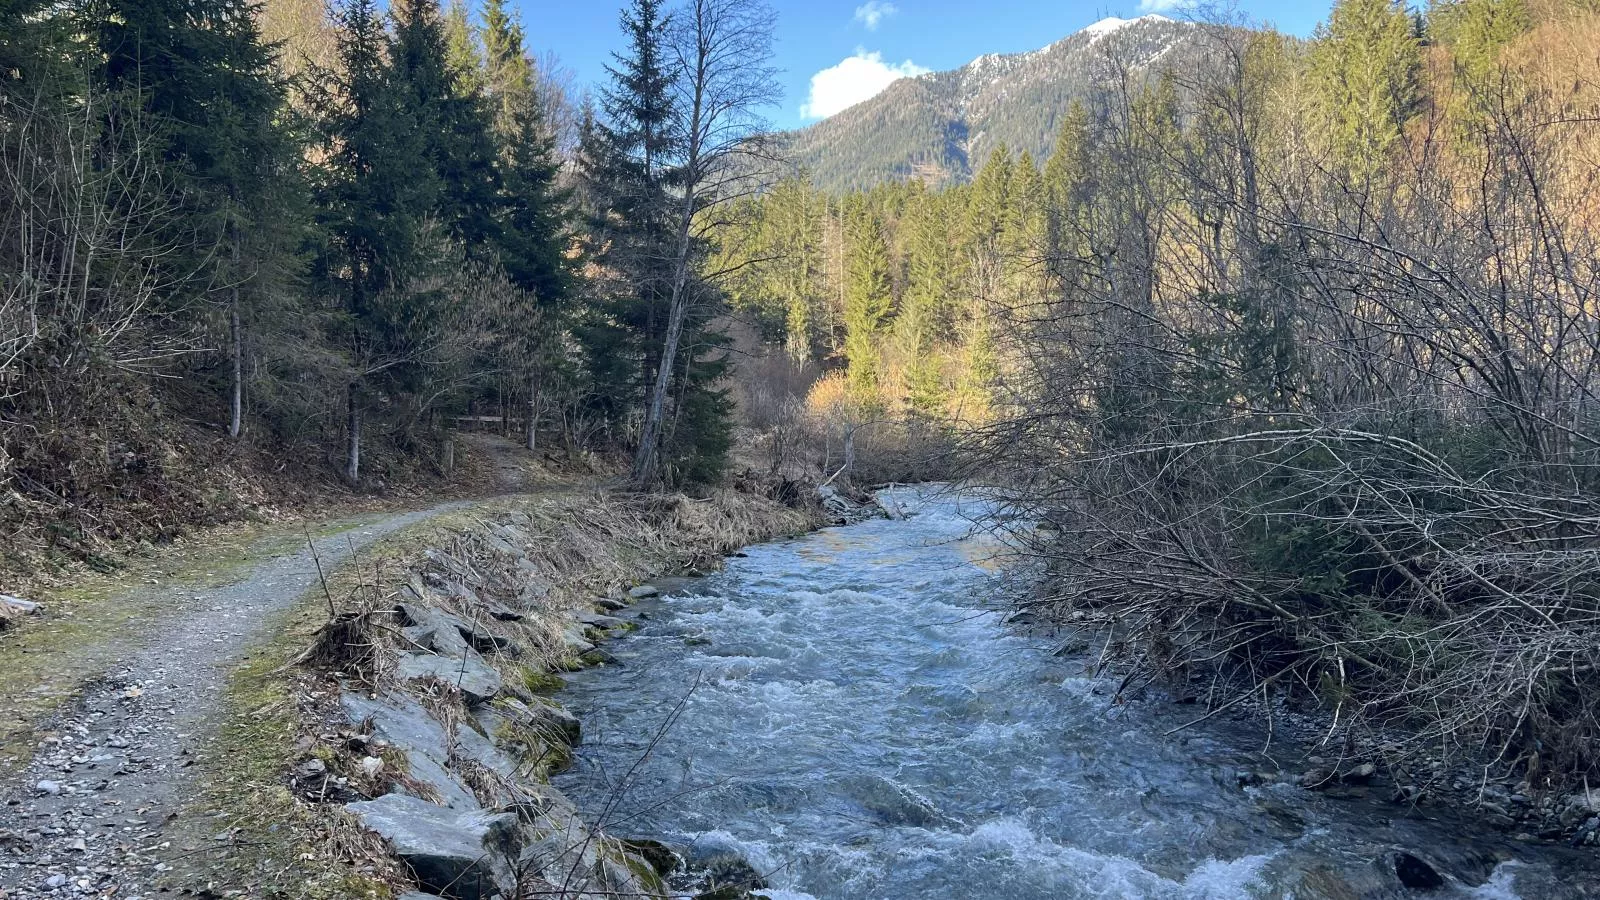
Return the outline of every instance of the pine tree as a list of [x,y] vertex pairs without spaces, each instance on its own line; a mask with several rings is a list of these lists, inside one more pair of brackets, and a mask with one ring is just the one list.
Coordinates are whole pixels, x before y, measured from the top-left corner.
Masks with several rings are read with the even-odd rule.
[[1059,292],[1078,278],[1083,269],[1088,252],[1089,223],[1088,210],[1091,189],[1092,139],[1088,112],[1082,104],[1075,103],[1063,119],[1054,146],[1043,173],[1046,213],[1046,273],[1052,287]]
[[1470,118],[1471,113],[1493,112],[1495,98],[1499,96],[1503,74],[1501,56],[1505,48],[1531,28],[1532,16],[1525,0],[1442,0],[1430,9],[1427,21],[1429,34],[1449,50],[1459,91],[1451,95],[1451,110],[1459,117]]
[[497,243],[500,259],[515,283],[538,297],[543,304],[558,304],[569,290],[571,275],[566,258],[570,196],[560,185],[560,166],[553,134],[546,120],[532,60],[526,54],[522,29],[506,11],[502,0],[487,0],[484,14],[485,78],[499,151],[498,167],[501,190]]
[[251,318],[248,306],[262,287],[255,275],[288,259],[293,248],[282,240],[302,205],[294,163],[296,147],[278,118],[286,103],[285,87],[275,74],[273,53],[256,27],[260,7],[252,0],[206,0],[197,4],[171,0],[93,0],[86,13],[99,29],[96,35],[102,61],[98,76],[101,86],[146,118],[158,137],[159,153],[169,177],[164,189],[180,201],[182,214],[152,224],[169,233],[167,241],[191,250],[165,259],[176,284],[188,286],[166,300],[176,306],[195,295],[225,309],[228,355],[229,434],[237,438],[243,427],[244,387],[243,359],[244,331]]
[[464,84],[452,63],[446,28],[436,0],[397,0],[391,12],[395,25],[391,75],[395,88],[414,115],[440,190],[432,210],[471,254],[487,248],[496,234],[495,210],[499,193],[495,146],[485,105],[470,83]]
[[419,261],[425,259],[426,227],[442,193],[410,93],[393,76],[389,61],[398,57],[372,0],[349,0],[337,11],[341,68],[323,77],[330,90],[317,100],[326,144],[318,170],[319,220],[328,237],[315,272],[342,297],[343,314],[335,340],[343,347],[350,366],[347,388],[347,480],[359,481],[364,411],[372,377],[403,381],[413,334],[425,328],[434,311],[405,299],[402,287],[418,274]]
[[1310,77],[1320,101],[1316,107],[1330,148],[1359,180],[1375,175],[1399,140],[1418,103],[1421,51],[1411,18],[1401,0],[1343,0],[1336,4],[1325,27],[1319,33],[1312,50]]
[[926,194],[906,210],[903,228],[908,231],[907,274],[906,283],[895,325],[898,347],[905,362],[907,399],[912,409],[924,415],[933,415],[947,403],[940,381],[940,370],[935,350],[937,343],[948,338],[953,322],[951,304],[958,294],[955,250],[947,223],[947,202],[938,195]]
[[449,68],[455,77],[454,87],[460,95],[469,96],[483,91],[485,60],[470,18],[470,14],[465,0],[450,0],[443,22],[446,44],[446,56]]
[[667,22],[658,0],[636,0],[621,13],[621,27],[628,43],[608,68],[610,82],[600,95],[603,116],[589,116],[578,155],[582,191],[590,216],[589,236],[593,259],[608,271],[595,316],[579,330],[595,374],[609,382],[595,387],[615,424],[644,402],[646,387],[657,372],[667,320],[671,274],[664,262],[672,258],[671,201],[668,188],[679,140],[673,129],[672,84],[663,43]]
[[844,296],[843,322],[845,330],[845,354],[849,364],[849,376],[852,387],[861,403],[877,402],[881,371],[881,333],[892,306],[890,258],[882,223],[876,214],[863,203],[849,213],[850,228]]

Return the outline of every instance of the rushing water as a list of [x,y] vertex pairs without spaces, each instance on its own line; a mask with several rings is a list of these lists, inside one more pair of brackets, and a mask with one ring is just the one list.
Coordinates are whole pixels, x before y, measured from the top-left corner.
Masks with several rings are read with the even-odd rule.
[[894,497],[912,513],[904,521],[876,520],[753,548],[722,571],[644,606],[640,631],[608,646],[622,664],[575,675],[561,699],[586,722],[580,764],[560,785],[615,833],[659,837],[703,854],[736,853],[767,874],[773,898],[1408,897],[1394,876],[1393,852],[1405,847],[1439,866],[1451,881],[1433,896],[1542,898],[1600,896],[1600,871],[1593,855],[1516,843],[1462,821],[1426,820],[1386,804],[1330,799],[1284,783],[1240,788],[1236,772],[1263,768],[1259,736],[1223,724],[1167,734],[1192,709],[1155,702],[1112,707],[1106,683],[1086,677],[1083,661],[1054,657],[1042,641],[1013,632],[986,610],[998,589],[988,558],[993,546],[970,536],[970,518],[982,503],[959,495],[903,490]]

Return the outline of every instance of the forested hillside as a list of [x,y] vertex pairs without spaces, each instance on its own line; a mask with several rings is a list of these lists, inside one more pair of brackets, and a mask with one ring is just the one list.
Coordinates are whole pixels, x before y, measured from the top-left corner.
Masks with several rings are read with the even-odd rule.
[[[721,337],[711,323],[721,294],[698,270],[705,243],[694,219],[722,201],[723,173],[749,152],[769,90],[770,18],[753,2],[699,0],[671,19],[656,0],[639,0],[626,10],[614,75],[593,106],[579,104],[530,56],[522,24],[502,0],[441,8],[435,0],[339,0],[328,7],[299,0],[87,0],[65,3],[0,3],[0,473],[11,566],[73,555],[95,561],[109,540],[166,537],[193,523],[226,520],[301,492],[329,490],[334,473],[356,491],[449,479],[451,432],[460,416],[489,417],[532,449],[634,454],[637,485],[705,483],[720,477],[730,428]],[[682,97],[717,97],[711,111]]]
[[877,96],[807,128],[787,135],[794,160],[820,187],[831,192],[865,189],[890,181],[920,180],[934,186],[968,181],[997,146],[1043,159],[1074,102],[1085,102],[1170,66],[1181,70],[1189,56],[1195,26],[1154,14],[1131,20],[1108,18],[1039,50],[1020,54],[980,56],[962,68],[898,80]]
[[[1531,779],[1599,778],[1600,582],[1597,397],[1600,345],[1597,195],[1600,11],[1582,0],[1447,0],[1418,15],[1392,0],[1342,0],[1311,42],[1230,25],[1195,26],[1192,61],[1149,78],[1134,68],[1063,115],[1047,159],[997,145],[969,183],[938,190],[897,181],[836,198],[800,178],[749,204],[748,226],[724,233],[720,252],[751,262],[732,294],[798,356],[833,360],[840,368],[812,390],[812,404],[859,423],[914,421],[976,449],[986,478],[1002,478],[1056,525],[1029,548],[1049,577],[1033,612],[1063,621],[1116,622],[1131,685],[1177,669],[1235,681],[1235,700],[1295,692],[1322,698],[1341,726],[1405,726],[1434,752],[1488,753]],[[927,85],[910,82],[883,109]]]

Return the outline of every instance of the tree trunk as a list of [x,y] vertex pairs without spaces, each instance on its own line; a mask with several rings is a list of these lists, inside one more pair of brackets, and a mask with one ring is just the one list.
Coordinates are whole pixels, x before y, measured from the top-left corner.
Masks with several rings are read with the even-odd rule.
[[359,402],[357,385],[353,383],[348,387],[348,431],[347,462],[345,476],[347,481],[353,486],[359,483],[360,469],[362,417]]
[[238,283],[239,244],[236,230],[232,250],[234,269],[231,278],[232,283],[230,313],[231,359],[232,386],[231,393],[231,411],[229,431],[230,438],[238,439],[242,432],[242,402],[243,396],[242,373],[242,330],[240,314],[240,293]]
[[537,447],[537,429],[541,383],[536,373],[529,373],[529,384],[528,418],[526,430],[526,448],[530,451],[535,451]]
[[229,432],[230,438],[238,439],[242,432],[242,402],[243,396],[242,373],[242,329],[238,305],[238,290],[235,286],[230,318],[231,330],[231,367],[232,373],[231,412]]
[[654,485],[659,475],[659,446],[665,399],[670,389],[672,373],[686,315],[688,262],[695,190],[692,184],[687,186],[679,223],[677,251],[675,257],[666,336],[647,410],[634,463],[631,480],[637,488]]

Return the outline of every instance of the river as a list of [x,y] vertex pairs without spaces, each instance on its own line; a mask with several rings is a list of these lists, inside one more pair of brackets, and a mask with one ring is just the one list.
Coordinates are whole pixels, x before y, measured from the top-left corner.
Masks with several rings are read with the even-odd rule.
[[[766,874],[772,898],[1167,898],[1444,896],[1535,899],[1600,896],[1600,865],[1593,854],[1513,840],[1439,811],[1325,797],[1285,783],[1240,786],[1239,772],[1263,768],[1261,735],[1247,724],[1219,722],[1171,733],[1194,709],[1164,701],[1111,705],[1111,684],[1086,675],[1085,660],[1056,657],[1048,641],[1017,633],[990,610],[999,590],[992,542],[972,534],[971,520],[988,509],[980,499],[928,489],[895,489],[891,499],[910,513],[751,548],[720,572],[641,605],[640,630],[607,646],[620,664],[576,673],[560,699],[586,723],[578,765],[557,784],[614,833],[657,837],[701,855],[738,854]],[[1402,887],[1394,867],[1401,849],[1445,872],[1446,885],[1426,893]]]

